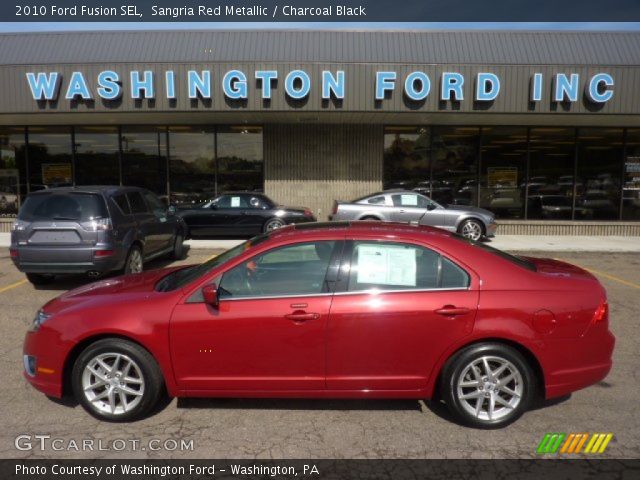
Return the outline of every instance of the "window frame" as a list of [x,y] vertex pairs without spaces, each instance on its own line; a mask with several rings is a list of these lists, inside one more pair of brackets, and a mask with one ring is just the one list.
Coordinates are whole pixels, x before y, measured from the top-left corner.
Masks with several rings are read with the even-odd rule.
[[[346,241],[343,250],[342,257],[338,271],[338,277],[336,281],[336,287],[334,291],[334,295],[360,295],[404,293],[436,292],[451,291],[467,291],[471,290],[474,283],[474,276],[469,269],[464,267],[458,262],[438,249],[408,240],[403,240],[397,241],[389,239],[382,240],[367,238],[351,239]],[[374,243],[405,245],[432,251],[448,261],[465,273],[469,284],[465,287],[420,288],[411,288],[381,289],[371,288],[370,289],[349,291],[349,280],[351,275],[354,249],[356,242],[376,244]],[[443,269],[441,260],[439,263],[439,270]]]
[[341,239],[331,238],[327,239],[312,239],[284,244],[259,252],[217,275],[215,281],[217,288],[220,289],[225,275],[244,264],[253,261],[257,258],[279,250],[311,243],[326,242],[335,242],[323,280],[323,284],[328,284],[330,291],[317,293],[290,294],[259,295],[236,297],[227,297],[219,296],[219,302],[234,301],[277,299],[320,297],[335,295],[338,273],[342,260],[345,248],[345,241]]

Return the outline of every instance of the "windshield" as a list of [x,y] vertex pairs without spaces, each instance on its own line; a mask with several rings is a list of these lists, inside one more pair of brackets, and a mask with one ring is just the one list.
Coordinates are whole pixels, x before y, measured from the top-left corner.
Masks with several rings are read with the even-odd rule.
[[510,262],[522,268],[532,271],[537,271],[536,266],[531,262],[519,256],[512,255],[505,252],[489,246],[481,242],[468,239],[458,234],[453,233],[452,237],[497,256]]
[[269,236],[265,234],[255,237],[220,254],[201,264],[175,271],[164,277],[156,284],[155,291],[164,292],[176,290],[205,275],[212,270],[222,264],[238,256],[248,249],[266,240]]
[[95,194],[74,192],[66,193],[46,193],[28,196],[19,212],[18,219],[26,221],[57,220],[79,221],[83,222],[108,217],[108,214],[104,200],[101,195]]

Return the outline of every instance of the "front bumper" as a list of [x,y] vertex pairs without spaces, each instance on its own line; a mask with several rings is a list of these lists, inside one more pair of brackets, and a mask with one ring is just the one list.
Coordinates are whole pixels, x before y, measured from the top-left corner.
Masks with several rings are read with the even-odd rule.
[[498,224],[495,222],[491,223],[486,225],[486,237],[494,237],[498,227]]
[[69,346],[66,342],[62,342],[59,336],[45,326],[41,326],[38,331],[30,331],[26,334],[23,346],[23,356],[33,358],[33,366],[30,370],[25,360],[23,368],[23,376],[33,387],[47,395],[57,398],[61,398],[63,394],[64,363]]

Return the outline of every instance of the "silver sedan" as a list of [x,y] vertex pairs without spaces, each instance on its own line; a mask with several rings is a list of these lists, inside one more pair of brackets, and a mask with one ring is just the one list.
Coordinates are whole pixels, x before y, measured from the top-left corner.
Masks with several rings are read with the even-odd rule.
[[330,219],[334,221],[349,220],[372,220],[409,223],[434,226],[458,233],[472,240],[479,240],[483,237],[494,237],[497,227],[494,214],[487,210],[470,206],[448,205],[441,205],[424,195],[411,191],[399,191],[395,190],[375,193],[349,202],[336,201]]

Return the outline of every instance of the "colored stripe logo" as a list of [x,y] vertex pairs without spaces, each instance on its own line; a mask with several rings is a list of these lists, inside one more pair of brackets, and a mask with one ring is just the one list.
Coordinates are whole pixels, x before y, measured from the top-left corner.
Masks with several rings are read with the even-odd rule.
[[546,433],[535,452],[540,455],[549,454],[577,454],[581,453],[590,454],[600,454],[604,452],[613,437],[613,433],[572,433],[568,434],[562,433]]

